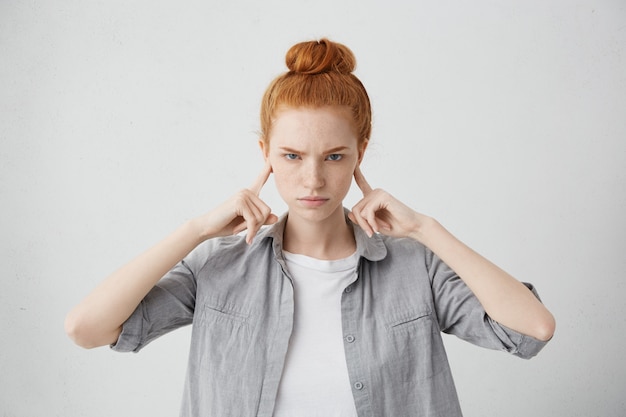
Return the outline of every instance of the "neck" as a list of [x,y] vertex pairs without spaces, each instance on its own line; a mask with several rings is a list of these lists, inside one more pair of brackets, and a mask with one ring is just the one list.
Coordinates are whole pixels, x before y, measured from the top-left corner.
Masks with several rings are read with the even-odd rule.
[[350,256],[356,249],[356,245],[351,225],[347,225],[343,211],[340,206],[341,211],[322,222],[310,222],[303,219],[288,216],[284,232],[283,241],[284,249],[289,252],[308,256],[319,259],[330,260],[341,259]]

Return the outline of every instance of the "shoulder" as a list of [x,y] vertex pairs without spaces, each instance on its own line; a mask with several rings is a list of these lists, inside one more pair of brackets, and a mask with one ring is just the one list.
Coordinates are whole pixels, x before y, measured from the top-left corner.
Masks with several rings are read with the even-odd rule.
[[388,255],[395,257],[412,257],[410,258],[419,257],[423,258],[426,257],[431,256],[432,253],[429,249],[419,242],[410,238],[399,238],[383,235],[379,235],[388,251]]
[[380,261],[404,269],[409,269],[425,271],[429,274],[433,267],[443,262],[427,247],[421,243],[411,238],[399,238],[382,235],[378,235],[385,246],[387,253],[385,257]]
[[236,263],[247,262],[251,262],[267,253],[269,247],[271,247],[270,239],[266,237],[257,236],[251,245],[248,245],[245,240],[245,235],[235,235],[233,236],[221,237],[208,240],[197,246],[184,260],[192,270],[198,270],[203,268],[210,264],[212,268],[219,267],[227,267]]

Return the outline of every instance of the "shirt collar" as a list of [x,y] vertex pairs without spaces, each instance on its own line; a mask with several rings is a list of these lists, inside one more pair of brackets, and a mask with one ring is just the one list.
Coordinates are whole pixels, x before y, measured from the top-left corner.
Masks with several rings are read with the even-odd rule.
[[[360,227],[354,225],[347,217],[348,210],[344,208],[344,212],[346,216],[346,222],[351,226],[354,233],[357,249],[357,253],[359,257],[363,257],[371,261],[379,261],[385,258],[387,254],[387,249],[381,235],[375,234],[370,238]],[[283,243],[283,235],[286,223],[288,213],[284,213],[279,219],[277,223],[260,231],[258,236],[259,240],[267,239],[271,238],[273,240],[272,244],[275,256],[279,261],[283,259],[282,251]]]

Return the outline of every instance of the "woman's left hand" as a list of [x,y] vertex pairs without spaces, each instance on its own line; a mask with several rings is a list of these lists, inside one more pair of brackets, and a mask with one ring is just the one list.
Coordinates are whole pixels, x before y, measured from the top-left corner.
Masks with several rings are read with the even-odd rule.
[[395,237],[410,237],[425,245],[455,271],[474,293],[489,316],[501,324],[519,332],[543,340],[548,340],[553,336],[555,326],[554,317],[526,286],[458,240],[434,219],[416,212],[399,201],[383,190],[371,188],[357,166],[354,175],[355,179],[364,196],[354,207],[348,215],[351,221],[357,224],[371,237],[373,233],[378,232]]
[[359,225],[370,237],[376,232],[395,237],[411,237],[419,241],[420,231],[429,218],[413,210],[382,189],[372,189],[364,177],[358,165],[354,173],[354,178],[364,197],[354,206],[348,216],[352,222]]

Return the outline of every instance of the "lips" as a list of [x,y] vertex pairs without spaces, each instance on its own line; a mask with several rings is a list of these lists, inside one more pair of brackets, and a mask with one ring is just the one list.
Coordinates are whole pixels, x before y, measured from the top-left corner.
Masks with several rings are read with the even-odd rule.
[[310,207],[318,207],[322,205],[328,201],[330,199],[326,198],[317,196],[307,196],[297,199],[304,205]]

